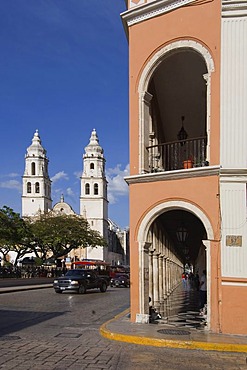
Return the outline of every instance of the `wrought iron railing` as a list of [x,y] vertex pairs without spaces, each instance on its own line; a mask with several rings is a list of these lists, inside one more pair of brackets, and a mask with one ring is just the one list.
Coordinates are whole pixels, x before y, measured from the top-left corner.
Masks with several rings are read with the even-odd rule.
[[200,138],[195,138],[171,142],[159,144],[147,147],[148,152],[149,156],[149,166],[150,172],[156,172],[176,170],[192,167],[198,167],[207,166],[208,164],[206,157],[207,141],[207,137],[198,137]]

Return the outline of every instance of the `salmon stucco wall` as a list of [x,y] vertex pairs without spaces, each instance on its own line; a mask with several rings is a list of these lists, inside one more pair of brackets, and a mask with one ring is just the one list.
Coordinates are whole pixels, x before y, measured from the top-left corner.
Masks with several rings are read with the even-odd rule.
[[[228,282],[224,277],[222,284],[232,284],[230,285],[222,285],[222,332],[232,334],[239,334],[246,335],[247,333],[246,306],[247,308],[247,288],[246,290],[247,283],[247,279],[228,279]],[[239,286],[234,286],[234,283],[241,285]]]
[[215,69],[211,77],[211,104],[210,108],[211,112],[210,117],[210,164],[219,164],[219,131],[220,113],[219,108],[220,100],[220,49],[221,1],[215,1],[198,5],[183,7],[161,16],[153,18],[129,27],[129,82],[130,88],[129,92],[130,114],[130,174],[137,174],[139,169],[139,94],[138,90],[140,78],[144,67],[153,55],[166,45],[179,40],[193,40],[203,45],[208,51],[213,58]]
[[[218,185],[218,176],[209,176],[207,177],[189,178],[177,180],[152,182],[139,184],[130,184],[130,221],[131,227],[130,231],[131,275],[132,282],[131,289],[131,317],[134,322],[137,313],[139,313],[139,247],[137,237],[140,225],[142,220],[148,212],[158,204],[164,204],[164,212],[166,202],[173,200],[178,200],[187,202],[192,204],[202,211],[209,220],[210,224],[215,226],[213,229],[214,239],[211,243],[212,264],[211,269],[211,281],[215,283],[218,279],[219,274],[218,265],[215,261],[218,254],[219,246],[219,208]],[[212,288],[211,297],[211,304],[215,307],[218,303],[218,286]],[[212,318],[212,324],[217,327],[218,315]],[[204,196],[211,193],[211,197]]]

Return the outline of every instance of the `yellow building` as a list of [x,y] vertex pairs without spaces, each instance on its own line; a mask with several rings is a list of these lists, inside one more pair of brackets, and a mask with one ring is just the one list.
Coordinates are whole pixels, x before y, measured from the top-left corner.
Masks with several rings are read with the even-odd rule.
[[201,274],[205,268],[207,272],[207,319],[208,329],[214,332],[247,334],[247,321],[245,313],[247,301],[247,234],[246,221],[247,143],[247,0],[208,1],[194,0],[127,0],[126,5],[127,9],[121,16],[129,43],[130,175],[127,179],[130,193],[131,297],[131,321],[148,322],[150,296],[156,309],[164,316],[166,300],[179,283],[186,264]]

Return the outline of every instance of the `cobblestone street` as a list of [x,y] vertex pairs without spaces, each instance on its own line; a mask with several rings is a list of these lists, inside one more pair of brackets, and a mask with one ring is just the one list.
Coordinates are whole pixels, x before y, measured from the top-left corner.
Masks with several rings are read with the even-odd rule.
[[208,351],[161,348],[124,343],[106,339],[100,336],[99,329],[102,324],[125,309],[129,303],[129,289],[110,288],[107,293],[89,292],[85,295],[69,294],[56,295],[52,288],[47,289],[1,294],[0,308],[1,312],[0,319],[0,369],[41,370],[63,370],[67,369],[76,370],[82,369],[137,370],[145,368],[147,370],[196,370],[200,369],[227,370],[247,369],[245,353],[229,353]]

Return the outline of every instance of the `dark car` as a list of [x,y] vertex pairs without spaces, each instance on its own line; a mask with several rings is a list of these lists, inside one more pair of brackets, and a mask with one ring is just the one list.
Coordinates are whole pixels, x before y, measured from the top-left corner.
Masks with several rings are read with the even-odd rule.
[[128,274],[120,273],[118,274],[116,274],[115,277],[111,278],[111,279],[110,283],[111,287],[124,287],[129,288],[130,286],[130,279]]
[[69,291],[73,292],[82,293],[80,294],[86,293],[87,290],[92,289],[98,289],[102,292],[106,291],[109,284],[109,277],[99,276],[93,271],[81,269],[73,269],[68,271],[65,275],[54,280],[53,286],[56,293],[61,293],[65,291]]

